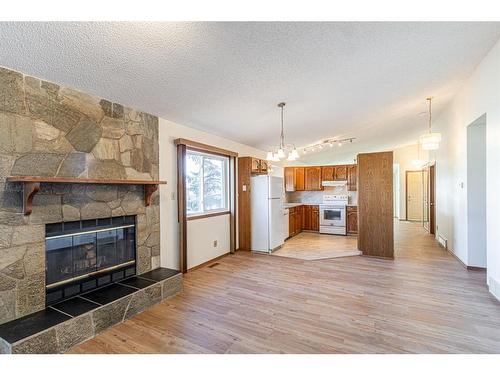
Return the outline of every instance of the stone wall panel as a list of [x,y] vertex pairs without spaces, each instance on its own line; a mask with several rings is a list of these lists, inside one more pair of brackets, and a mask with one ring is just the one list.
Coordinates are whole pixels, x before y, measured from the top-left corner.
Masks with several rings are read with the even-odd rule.
[[45,224],[89,218],[129,215],[139,215],[137,237],[141,244],[137,249],[138,271],[145,272],[159,265],[159,237],[151,232],[159,231],[159,193],[154,193],[150,207],[144,207],[144,191],[141,186],[129,185],[42,184],[39,193],[34,197],[32,214],[26,217],[22,212],[22,183],[6,183],[7,176],[18,175],[107,179],[158,179],[158,121],[157,117],[84,93],[0,67],[0,169],[0,324],[43,308],[45,303],[45,250],[44,246]]

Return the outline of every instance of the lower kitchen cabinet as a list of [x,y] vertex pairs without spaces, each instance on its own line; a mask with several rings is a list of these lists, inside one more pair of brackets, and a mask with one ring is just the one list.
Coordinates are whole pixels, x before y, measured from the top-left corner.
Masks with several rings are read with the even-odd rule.
[[301,232],[302,226],[303,210],[303,206],[295,206],[297,207],[293,207],[289,208],[289,237],[291,237]]
[[306,205],[302,207],[304,207],[304,211],[303,224],[302,229],[304,230],[319,231],[319,206],[315,205]]
[[319,219],[320,221],[319,214],[319,206],[315,205],[317,206],[310,206],[311,208],[311,230],[315,231],[319,231]]
[[311,206],[307,205],[305,205],[303,211],[302,229],[305,230],[309,230],[311,227]]
[[319,205],[303,205],[289,208],[289,238],[299,233],[303,230],[315,231],[319,231]]
[[358,226],[357,207],[355,206],[347,206],[346,213],[347,211],[347,220],[346,218],[347,232],[349,234],[357,234],[358,232]]

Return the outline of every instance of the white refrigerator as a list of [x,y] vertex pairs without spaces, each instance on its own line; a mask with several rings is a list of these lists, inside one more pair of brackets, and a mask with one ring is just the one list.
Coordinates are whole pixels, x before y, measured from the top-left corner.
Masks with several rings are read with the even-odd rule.
[[251,250],[269,253],[278,248],[284,243],[283,222],[283,201],[284,187],[282,178],[272,176],[263,175],[259,176],[253,176],[251,179]]

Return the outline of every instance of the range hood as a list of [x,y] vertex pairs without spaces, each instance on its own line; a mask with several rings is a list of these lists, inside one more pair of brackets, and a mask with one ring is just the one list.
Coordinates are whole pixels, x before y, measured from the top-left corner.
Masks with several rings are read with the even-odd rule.
[[346,180],[343,180],[339,181],[322,181],[322,186],[330,187],[345,186],[347,185],[347,181]]

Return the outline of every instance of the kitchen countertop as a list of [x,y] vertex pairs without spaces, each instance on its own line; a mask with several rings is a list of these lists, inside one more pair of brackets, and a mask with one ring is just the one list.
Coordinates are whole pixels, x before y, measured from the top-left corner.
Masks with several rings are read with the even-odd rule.
[[[312,205],[317,206],[322,204],[320,203],[284,203],[283,206],[285,209],[289,208],[296,207],[304,205]],[[355,204],[348,204],[345,206],[350,207],[357,207],[357,205]]]
[[289,208],[296,207],[304,205],[312,205],[316,206],[320,204],[321,203],[284,203],[283,206],[285,208]]

